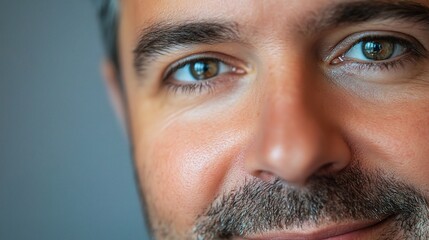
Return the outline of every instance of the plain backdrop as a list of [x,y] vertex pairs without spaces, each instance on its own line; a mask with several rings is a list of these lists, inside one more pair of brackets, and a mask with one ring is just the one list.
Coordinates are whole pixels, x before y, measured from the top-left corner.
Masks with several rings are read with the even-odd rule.
[[0,0],[0,240],[25,240],[29,239],[52,240],[114,240],[147,239],[126,138],[110,106],[99,72],[100,60],[103,55],[95,12],[90,0]]

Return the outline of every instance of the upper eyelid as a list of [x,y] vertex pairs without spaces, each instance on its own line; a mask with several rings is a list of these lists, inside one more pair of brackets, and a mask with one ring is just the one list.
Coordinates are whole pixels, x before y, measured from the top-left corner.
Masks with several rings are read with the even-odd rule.
[[400,43],[403,44],[408,45],[408,42],[403,40],[404,39],[398,38],[394,38],[387,36],[388,37],[382,36],[381,37],[375,36],[371,36],[364,37],[360,39],[359,39],[352,44],[350,48],[352,48],[359,44],[363,42],[374,40],[396,40]]

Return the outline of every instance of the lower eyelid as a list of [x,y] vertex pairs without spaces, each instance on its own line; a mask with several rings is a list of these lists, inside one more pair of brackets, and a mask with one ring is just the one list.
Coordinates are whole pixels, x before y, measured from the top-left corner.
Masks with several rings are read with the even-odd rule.
[[240,76],[234,75],[222,74],[209,80],[204,80],[192,83],[182,84],[184,83],[177,83],[177,81],[172,80],[168,81],[164,84],[169,92],[176,94],[180,94],[191,95],[195,94],[198,95],[202,95],[206,93],[212,93],[226,87],[231,89],[235,82],[239,81]]
[[[372,74],[382,74],[385,79],[387,76],[383,74],[394,74],[403,73],[407,72],[406,69],[419,63],[419,59],[420,61],[422,56],[411,52],[410,53],[406,53],[399,57],[395,60],[386,61],[382,62],[367,62],[345,61],[336,66],[331,70],[336,71],[343,72],[343,74],[362,75],[368,75],[369,71]],[[374,76],[374,79],[379,78]]]

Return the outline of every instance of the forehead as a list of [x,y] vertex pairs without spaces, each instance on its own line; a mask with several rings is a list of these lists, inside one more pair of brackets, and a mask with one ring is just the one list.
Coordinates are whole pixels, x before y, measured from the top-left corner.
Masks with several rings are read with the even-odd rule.
[[358,3],[362,4],[379,2],[390,3],[416,3],[429,6],[429,0],[325,0],[236,0],[232,1],[226,0],[179,0],[175,1],[165,0],[123,0],[122,5],[123,15],[133,19],[135,23],[139,25],[136,28],[149,25],[160,22],[172,22],[176,21],[180,22],[204,20],[218,20],[234,22],[240,25],[249,27],[256,26],[259,28],[264,27],[267,31],[274,26],[277,28],[281,25],[285,28],[292,26],[308,27],[310,25],[322,25],[322,21],[338,13],[339,6],[349,3]]
[[247,20],[257,17],[259,20],[270,19],[281,19],[286,18],[290,19],[303,14],[308,14],[319,9],[343,2],[350,2],[350,0],[292,0],[288,1],[278,0],[236,0],[232,1],[228,0],[180,0],[176,1],[166,0],[123,0],[125,11],[135,11],[139,13],[139,18],[149,22],[163,20],[186,20],[190,19],[194,20],[212,18],[227,19],[233,19],[238,22],[240,19]]
[[[144,16],[150,19],[165,18],[203,18],[206,16],[223,16],[240,17],[243,12],[247,17],[253,13],[267,12],[272,13],[271,18],[281,17],[280,18],[306,13],[310,10],[320,10],[337,4],[355,2],[366,2],[361,0],[236,0],[232,1],[228,0],[177,0],[173,1],[169,0],[122,0],[121,3],[126,6],[132,7],[132,9],[144,13]],[[398,2],[410,2],[419,3],[425,5],[429,5],[429,0],[380,0],[379,2],[397,3]],[[293,11],[286,16],[284,11]],[[377,0],[365,0],[368,2],[374,2]]]

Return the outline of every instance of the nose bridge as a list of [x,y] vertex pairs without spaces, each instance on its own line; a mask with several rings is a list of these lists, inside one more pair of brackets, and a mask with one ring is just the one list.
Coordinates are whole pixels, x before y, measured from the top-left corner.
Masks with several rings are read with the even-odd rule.
[[318,86],[316,74],[304,68],[304,64],[295,64],[294,67],[287,68],[283,67],[284,72],[270,74],[265,81],[270,82],[270,87],[263,101],[261,115],[259,120],[256,153],[250,162],[252,174],[257,175],[262,173],[277,177],[293,184],[303,185],[311,176],[325,172],[337,171],[347,165],[348,156],[345,143],[340,141],[330,127],[329,123],[325,120],[323,110],[323,94]]
[[[306,82],[308,78],[302,71],[297,70],[295,73],[288,72],[286,79],[274,76],[272,79],[275,81],[274,87],[266,97],[263,104],[263,115],[261,124],[262,132],[272,138],[283,138],[298,131],[301,132],[316,133],[317,129],[315,129],[316,125],[319,125],[321,120],[317,112],[317,105],[319,102],[315,98],[315,89],[308,88]],[[307,135],[298,134],[301,139]]]
[[318,102],[314,98],[313,90],[307,87],[308,75],[302,71],[292,72],[287,73],[288,78],[280,80],[276,83],[277,87],[272,94],[267,95],[264,105],[263,115],[260,124],[259,129],[261,137],[261,150],[263,154],[281,168],[286,159],[289,167],[295,166],[295,168],[307,168],[312,166],[304,166],[312,163],[310,158],[315,158],[323,147],[323,119],[317,112],[317,106]]

